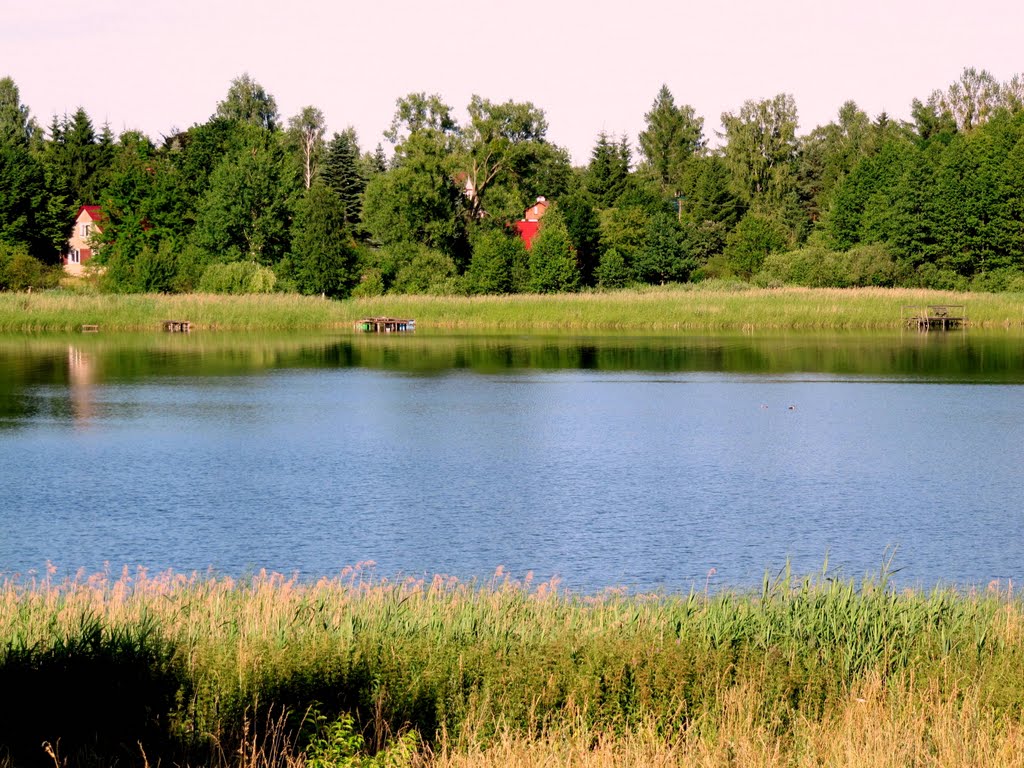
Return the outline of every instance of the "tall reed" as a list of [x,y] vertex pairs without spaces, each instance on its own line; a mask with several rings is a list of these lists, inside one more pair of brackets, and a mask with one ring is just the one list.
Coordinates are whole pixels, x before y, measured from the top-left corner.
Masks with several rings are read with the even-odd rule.
[[359,317],[383,315],[415,319],[422,328],[573,330],[752,330],[891,329],[899,327],[908,306],[965,304],[970,325],[978,327],[1024,327],[1024,303],[1020,294],[959,293],[909,289],[818,289],[796,288],[760,289],[740,284],[709,283],[574,294],[490,296],[388,296],[340,301],[290,295],[230,296],[201,295],[85,295],[62,291],[28,293],[0,293],[0,331],[68,331],[99,324],[101,330],[158,330],[164,320],[190,320],[197,329],[237,330],[350,327]]
[[[465,755],[500,755],[502,749],[532,750],[561,737],[596,739],[614,752],[639,742],[668,756],[715,754],[743,727],[780,755],[830,749],[829,729],[840,729],[858,710],[851,705],[869,688],[904,728],[916,701],[952,723],[952,713],[970,705],[995,750],[1000,733],[1019,742],[1024,686],[1021,602],[1009,591],[897,591],[882,577],[856,582],[822,576],[797,580],[784,571],[753,593],[630,595],[615,591],[589,596],[562,592],[556,580],[537,584],[498,573],[487,585],[447,578],[391,580],[378,578],[365,565],[313,583],[265,572],[248,579],[138,571],[61,580],[9,578],[0,588],[0,690],[13,671],[64,665],[88,626],[94,651],[143,660],[155,673],[133,673],[120,694],[104,690],[94,677],[83,676],[80,683],[97,703],[131,690],[133,706],[157,715],[138,725],[138,732],[180,759],[210,754],[211,745],[242,744],[248,723],[265,721],[271,713],[289,711],[287,742],[303,744],[302,722],[312,708],[330,717],[352,712],[371,752],[412,728],[440,764],[458,765]],[[945,733],[919,742],[922,750],[940,738],[953,745],[958,736]]]

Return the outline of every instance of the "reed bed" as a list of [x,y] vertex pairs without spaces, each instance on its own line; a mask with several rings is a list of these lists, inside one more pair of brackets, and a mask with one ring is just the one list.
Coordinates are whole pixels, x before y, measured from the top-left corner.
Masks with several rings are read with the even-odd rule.
[[344,304],[317,298],[280,294],[253,296],[224,296],[205,294],[163,295],[131,295],[79,294],[57,290],[50,292],[18,293],[0,293],[0,332],[23,331],[32,332],[77,331],[84,325],[98,325],[101,331],[122,331],[161,330],[163,322],[169,320],[188,320],[199,330],[276,330],[335,327],[349,321]]
[[573,294],[452,297],[394,296],[359,300],[363,313],[414,317],[425,327],[559,330],[653,330],[657,331],[704,330],[875,330],[899,328],[907,306],[965,304],[971,327],[1024,327],[1024,296],[1017,294],[970,294],[912,289],[858,288],[854,289],[760,288],[731,283],[703,283]]
[[1024,327],[1024,294],[959,293],[910,289],[858,288],[854,289],[760,288],[730,283],[703,283],[575,294],[488,296],[388,296],[340,301],[292,295],[230,296],[190,295],[90,295],[63,291],[0,294],[0,331],[74,331],[92,323],[107,331],[158,330],[164,320],[190,320],[197,329],[248,330],[349,327],[360,317],[382,315],[417,319],[420,328],[526,330],[870,330],[899,328],[905,307],[932,304],[965,304],[971,327],[1014,328]]
[[[556,580],[537,584],[499,572],[486,584],[446,578],[377,579],[365,564],[316,583],[264,572],[247,579],[127,570],[53,581],[50,573],[29,578],[9,577],[0,587],[0,690],[28,691],[27,697],[0,697],[0,738],[13,764],[48,764],[39,743],[58,744],[80,764],[164,762],[241,765],[259,753],[266,764],[326,764],[309,751],[326,740],[318,724],[334,724],[337,740],[404,765],[818,765],[833,764],[926,765],[1019,764],[1024,704],[1024,607],[1011,590],[995,585],[977,592],[895,590],[883,576],[858,582],[822,576],[797,580],[785,571],[752,592],[633,595],[613,590],[594,596],[564,593]],[[344,716],[352,717],[352,732],[337,729]],[[849,764],[843,754],[869,756]]]

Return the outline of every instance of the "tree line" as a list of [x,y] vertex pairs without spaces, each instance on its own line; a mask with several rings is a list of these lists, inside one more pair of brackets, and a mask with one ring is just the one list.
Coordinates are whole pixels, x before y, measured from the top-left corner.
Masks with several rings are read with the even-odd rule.
[[[814,286],[900,285],[959,289],[1024,290],[1024,85],[1019,75],[1003,83],[984,70],[965,69],[958,81],[912,102],[910,122],[868,115],[851,101],[842,105],[835,120],[800,136],[793,96],[747,101],[738,110],[721,114],[721,129],[711,138],[692,106],[678,103],[666,85],[656,94],[635,145],[627,137],[599,133],[586,165],[574,167],[567,152],[548,140],[546,114],[530,102],[495,102],[473,95],[462,123],[440,96],[415,92],[399,99],[384,145],[365,150],[352,127],[327,138],[323,112],[312,105],[283,121],[273,96],[247,74],[236,78],[208,121],[154,140],[134,130],[115,137],[107,126],[97,129],[84,109],[54,118],[44,130],[31,115],[11,78],[0,79],[0,289],[52,284],[79,205],[99,204],[105,217],[96,239],[96,280],[104,290],[122,292],[295,292],[341,297],[384,293],[481,293],[548,292],[716,278]],[[529,250],[510,226],[539,195],[553,201]]]

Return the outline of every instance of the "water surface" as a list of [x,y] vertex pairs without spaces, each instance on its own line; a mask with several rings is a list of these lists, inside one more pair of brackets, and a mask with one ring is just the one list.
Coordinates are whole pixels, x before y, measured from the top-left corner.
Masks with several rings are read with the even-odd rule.
[[380,576],[446,573],[487,579],[499,564],[515,575],[558,576],[573,589],[589,591],[620,585],[642,590],[754,584],[790,559],[797,571],[819,571],[825,560],[849,577],[877,571],[890,552],[902,583],[978,585],[1024,576],[1024,469],[1019,446],[1024,410],[1024,348],[1021,337],[983,333],[678,337],[640,336],[429,336],[365,337],[345,333],[269,337],[182,335],[5,337],[0,340],[0,573],[27,573],[52,561],[62,573],[125,565],[241,574],[265,568],[311,577],[336,574],[345,566],[372,559]]

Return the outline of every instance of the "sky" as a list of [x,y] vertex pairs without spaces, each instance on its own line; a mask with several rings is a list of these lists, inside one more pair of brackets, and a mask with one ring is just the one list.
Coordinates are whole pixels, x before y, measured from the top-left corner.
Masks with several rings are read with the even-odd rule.
[[569,150],[576,164],[586,164],[599,132],[627,136],[633,147],[661,84],[705,119],[705,133],[714,145],[723,112],[737,112],[745,101],[792,93],[798,106],[801,134],[833,120],[844,101],[852,100],[873,117],[884,111],[896,119],[909,119],[911,100],[949,86],[967,66],[988,70],[1000,81],[1024,70],[1024,3],[1014,0],[804,0],[689,2],[685,0],[554,0],[516,3],[463,0],[429,3],[422,0],[272,0],[89,0],[48,0],[36,3],[7,3],[0,26],[0,77],[12,76],[32,114],[45,128],[53,117],[84,107],[97,127],[107,122],[116,135],[132,128],[157,139],[209,119],[236,77],[246,72],[274,96],[283,119],[312,104],[324,111],[329,135],[354,125],[364,150],[373,150],[392,119],[397,98],[412,92],[438,93],[461,121],[473,93],[494,101],[529,101],[546,112],[549,140]]

